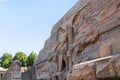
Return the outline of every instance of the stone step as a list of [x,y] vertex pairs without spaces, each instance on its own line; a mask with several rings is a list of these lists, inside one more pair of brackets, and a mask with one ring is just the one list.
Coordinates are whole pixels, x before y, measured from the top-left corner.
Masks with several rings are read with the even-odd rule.
[[117,55],[113,55],[105,57],[92,60],[85,62],[80,63],[73,66],[73,69],[71,75],[72,75],[70,80],[90,80],[88,79],[95,80],[107,78],[113,78],[113,79],[117,77],[120,77],[120,54],[115,54]]
[[92,60],[84,62],[77,64],[73,65],[73,69],[77,69],[81,66],[82,66],[95,62],[103,60],[112,58],[112,55],[110,56],[105,57]]

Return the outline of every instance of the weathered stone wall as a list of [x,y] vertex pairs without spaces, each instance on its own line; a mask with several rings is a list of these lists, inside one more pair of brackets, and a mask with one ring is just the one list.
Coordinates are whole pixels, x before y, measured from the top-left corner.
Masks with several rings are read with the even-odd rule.
[[30,71],[27,71],[21,74],[21,80],[32,80],[31,73]]
[[28,67],[28,70],[22,73],[21,78],[21,80],[36,80],[35,72],[35,68],[33,67]]
[[[77,4],[56,24],[55,25],[52,30],[51,35],[45,43],[44,48],[40,51],[39,56],[35,63],[36,75],[36,79],[39,80],[95,80],[103,78],[111,78],[120,77],[120,76],[117,75],[119,71],[119,62],[120,60],[116,57],[113,61],[113,57],[112,59],[110,58],[109,60],[109,56],[115,56],[120,53],[120,0],[79,0]],[[78,64],[77,69],[72,66],[77,64]],[[88,64],[89,63],[86,64],[87,61],[92,61]],[[100,59],[100,63],[98,60],[95,59]],[[80,63],[85,64],[85,66]],[[117,66],[112,66],[115,65]]]
[[13,61],[13,62],[10,66],[8,70],[6,72],[2,79],[3,80],[21,80],[21,74],[20,69],[21,65],[20,61],[17,60]]
[[4,76],[6,72],[5,68],[4,70],[0,70],[0,80],[2,80],[2,79]]

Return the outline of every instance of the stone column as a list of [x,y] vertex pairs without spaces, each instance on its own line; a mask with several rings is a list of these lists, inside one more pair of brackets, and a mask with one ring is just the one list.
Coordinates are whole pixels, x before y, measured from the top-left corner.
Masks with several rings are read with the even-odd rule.
[[67,55],[69,63],[68,67],[69,65],[69,70],[71,73],[72,69],[72,56],[73,48],[72,50],[71,46],[73,42],[74,31],[72,27],[69,27],[68,30],[68,50]]

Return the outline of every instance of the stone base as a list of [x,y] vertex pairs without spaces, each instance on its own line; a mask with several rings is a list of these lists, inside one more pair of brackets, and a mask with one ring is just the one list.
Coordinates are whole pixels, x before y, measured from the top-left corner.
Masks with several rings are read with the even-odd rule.
[[72,72],[71,79],[69,80],[120,80],[120,78],[116,78],[119,77],[120,65],[119,66],[120,60],[120,54],[116,54],[118,55],[113,55],[106,57],[101,58],[89,61],[77,64],[73,66],[73,70]]

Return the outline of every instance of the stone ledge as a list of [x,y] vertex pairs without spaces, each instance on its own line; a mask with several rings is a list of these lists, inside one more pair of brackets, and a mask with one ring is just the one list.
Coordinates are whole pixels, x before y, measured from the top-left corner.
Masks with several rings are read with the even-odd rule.
[[111,78],[113,79],[117,77],[120,77],[120,54],[116,54],[116,55],[107,56],[107,57],[100,58],[93,60],[92,60],[85,62],[80,63],[73,66],[73,70],[71,75],[71,79],[69,80],[90,80],[88,79],[95,80],[99,79],[101,80],[107,78]]

